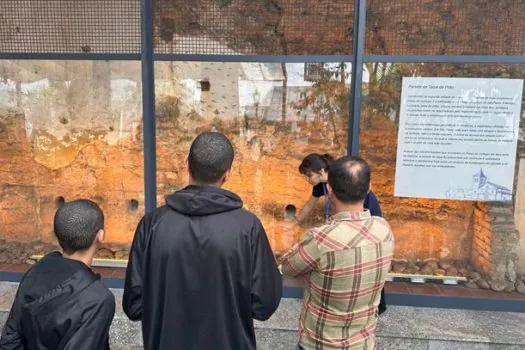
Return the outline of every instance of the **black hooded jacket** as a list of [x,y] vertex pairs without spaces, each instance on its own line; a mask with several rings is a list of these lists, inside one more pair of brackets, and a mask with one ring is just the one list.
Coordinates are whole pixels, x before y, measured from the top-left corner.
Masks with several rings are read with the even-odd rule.
[[30,350],[78,350],[109,349],[109,328],[115,312],[115,299],[113,295],[102,283],[99,276],[94,274],[89,267],[79,261],[64,258],[58,251],[47,255],[28,271],[21,282],[7,321],[0,340],[0,349],[5,350],[23,349]]
[[282,290],[282,279],[262,225],[255,215],[242,208],[242,202],[239,197],[228,191],[210,186],[190,186],[167,197],[166,205],[144,216],[137,228],[129,258],[122,308],[131,320],[142,320],[142,326],[145,349],[182,349],[187,350],[232,349],[239,350],[256,348],[253,319],[267,320],[279,306]]

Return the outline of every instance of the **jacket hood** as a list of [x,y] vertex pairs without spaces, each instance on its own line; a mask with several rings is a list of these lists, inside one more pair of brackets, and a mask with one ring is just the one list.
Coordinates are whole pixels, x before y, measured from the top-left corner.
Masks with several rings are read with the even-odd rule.
[[82,289],[89,285],[98,278],[87,266],[80,262],[64,258],[57,252],[49,254],[41,260],[41,262],[35,266],[33,270],[29,272],[25,278],[25,288],[21,293],[24,307],[33,308],[46,304],[52,309],[60,304],[62,297],[66,297],[77,292],[79,288]]
[[173,209],[186,215],[197,216],[204,216],[216,214],[242,208],[243,204],[241,199],[235,194],[226,190],[212,186],[204,185],[191,185],[183,189],[174,193],[166,198],[166,204]]

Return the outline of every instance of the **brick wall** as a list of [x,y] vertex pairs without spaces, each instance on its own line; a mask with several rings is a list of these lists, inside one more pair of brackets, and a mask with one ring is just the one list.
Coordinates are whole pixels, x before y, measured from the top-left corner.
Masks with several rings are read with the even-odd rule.
[[473,236],[471,262],[472,264],[478,271],[488,275],[492,272],[492,230],[488,204],[481,202],[477,202],[474,206],[473,221]]
[[516,281],[516,271],[517,251],[519,239],[519,234],[515,227],[514,216],[514,207],[512,202],[507,203],[497,202],[486,203],[476,202],[473,217],[473,240],[471,260],[472,265],[489,279],[492,289],[501,291],[510,285],[514,285]]

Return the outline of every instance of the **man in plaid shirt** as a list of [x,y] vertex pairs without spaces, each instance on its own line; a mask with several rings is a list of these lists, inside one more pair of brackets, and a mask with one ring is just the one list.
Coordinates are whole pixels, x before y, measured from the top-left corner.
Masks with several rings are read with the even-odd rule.
[[305,289],[299,323],[299,348],[320,350],[329,349],[375,349],[375,331],[378,320],[378,306],[380,299],[380,293],[384,285],[393,255],[394,237],[389,225],[383,218],[371,216],[369,211],[364,209],[364,201],[369,190],[371,172],[367,163],[358,157],[342,157],[330,166],[328,178],[328,194],[335,212],[329,224],[310,230],[306,235],[305,239],[294,246],[281,258],[283,274],[290,276],[302,276],[309,282]]

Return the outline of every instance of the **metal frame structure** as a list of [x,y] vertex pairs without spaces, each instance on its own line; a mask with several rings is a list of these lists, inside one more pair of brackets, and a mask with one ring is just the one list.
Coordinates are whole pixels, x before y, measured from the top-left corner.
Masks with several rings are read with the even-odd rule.
[[116,60],[141,61],[142,83],[143,123],[145,210],[148,212],[156,208],[157,187],[156,178],[156,134],[155,111],[155,84],[154,65],[155,61],[188,61],[211,62],[252,62],[275,63],[333,63],[350,62],[352,66],[349,113],[348,118],[348,134],[347,153],[353,155],[359,155],[360,122],[361,118],[363,71],[364,63],[436,63],[463,64],[467,63],[494,64],[525,64],[525,56],[509,55],[365,55],[365,38],[367,14],[367,0],[354,0],[353,37],[352,55],[234,55],[216,54],[212,55],[200,54],[159,54],[154,52],[153,39],[154,32],[153,23],[154,13],[153,0],[140,0],[141,12],[141,52],[125,54],[109,53],[14,53],[0,52],[0,60],[16,59],[25,60]]
[[288,63],[335,63],[348,62],[352,64],[348,122],[348,134],[347,153],[353,155],[359,155],[360,135],[360,122],[362,102],[363,63],[463,63],[508,64],[525,64],[525,56],[509,55],[366,55],[364,51],[367,14],[367,0],[354,0],[353,35],[352,55],[256,55],[196,54],[159,54],[154,52],[153,39],[154,30],[153,25],[154,9],[152,0],[141,0],[141,52],[125,54],[109,53],[12,53],[0,52],[0,59],[41,60],[114,60],[141,61],[142,75],[144,174],[145,208],[147,212],[156,209],[156,139],[154,62],[159,61],[237,62]]
[[359,141],[361,106],[361,94],[363,78],[363,64],[372,62],[397,63],[466,63],[525,64],[525,56],[497,55],[365,55],[364,50],[366,26],[367,0],[354,0],[353,37],[353,51],[351,55],[236,55],[178,54],[155,54],[153,44],[153,0],[141,0],[141,54],[94,53],[10,53],[0,52],[0,59],[41,60],[118,60],[141,61],[142,71],[143,123],[145,187],[145,207],[147,212],[156,208],[156,148],[154,62],[159,61],[237,62],[292,63],[313,63],[317,62],[330,63],[351,62],[352,68],[349,114],[348,119],[349,131],[347,149],[348,154],[355,155],[359,154]]
[[153,52],[154,54],[153,37],[153,0],[141,0],[141,29],[142,33],[141,50],[142,84],[143,110],[143,132],[144,154],[144,165],[145,207],[147,212],[156,209],[156,134],[155,111],[155,82]]

